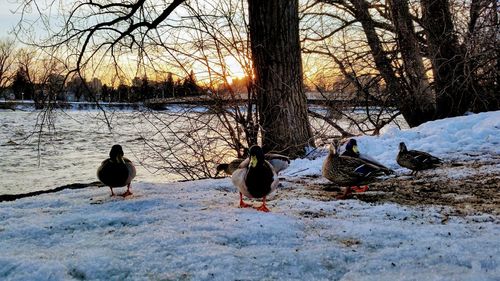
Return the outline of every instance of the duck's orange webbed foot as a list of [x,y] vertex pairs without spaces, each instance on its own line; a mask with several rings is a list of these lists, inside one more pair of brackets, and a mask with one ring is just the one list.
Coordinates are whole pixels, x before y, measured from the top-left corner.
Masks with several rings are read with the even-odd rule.
[[245,208],[252,207],[253,205],[245,203],[246,202],[240,201],[239,208]]
[[126,192],[121,195],[122,197],[126,197],[132,195],[133,195],[133,194],[130,189],[130,182],[127,186],[127,188]]
[[363,187],[358,186],[354,186],[350,188],[353,189],[351,190],[358,193],[365,192],[369,189],[368,186],[361,186]]
[[240,193],[240,197],[239,208],[244,208],[253,207],[253,206],[244,202],[243,199],[242,193],[240,191],[239,195]]
[[270,211],[265,204],[263,204],[260,206],[255,208],[256,210],[264,212],[270,212]]
[[264,195],[263,200],[263,202],[261,206],[255,208],[256,210],[265,212],[269,212],[271,211],[267,208],[266,203],[266,198]]
[[120,195],[123,197],[127,197],[133,195],[133,193],[129,190],[128,190],[124,193]]

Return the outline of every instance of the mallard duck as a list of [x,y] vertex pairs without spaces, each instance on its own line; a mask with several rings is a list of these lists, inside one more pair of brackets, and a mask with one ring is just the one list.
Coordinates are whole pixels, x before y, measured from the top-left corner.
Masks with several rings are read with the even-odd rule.
[[394,171],[388,168],[374,159],[368,155],[360,153],[359,149],[358,148],[356,139],[351,139],[347,142],[345,150],[341,155],[343,156],[347,156],[361,159],[380,168],[386,175],[392,174],[395,172]]
[[361,188],[358,186],[367,184],[375,180],[375,178],[384,174],[383,170],[379,167],[363,160],[362,159],[348,156],[340,156],[337,151],[338,144],[335,142],[329,149],[329,153],[323,164],[322,171],[323,176],[330,181],[340,186],[346,186],[345,194],[349,194],[352,190],[360,192],[367,190],[367,186]]
[[438,158],[428,153],[422,151],[412,150],[408,150],[404,142],[399,143],[399,152],[397,156],[397,163],[401,166],[412,170],[411,174],[417,175],[418,171],[437,167],[437,166],[443,162]]
[[[278,154],[269,153],[264,156],[267,161],[271,164],[277,174],[288,167],[291,160],[286,156]],[[229,163],[225,163],[219,164],[216,168],[216,172],[215,177],[223,170],[227,175],[232,175],[234,172],[245,159],[241,158],[237,158]]]
[[249,157],[241,163],[237,170],[232,175],[232,182],[239,190],[240,200],[239,204],[240,208],[252,206],[243,202],[243,195],[249,198],[262,198],[262,205],[256,208],[258,211],[270,212],[266,205],[266,196],[276,189],[278,185],[278,178],[275,171],[269,162],[265,160],[264,154],[260,146],[254,145],[249,149]]
[[121,195],[126,196],[132,195],[131,189],[130,185],[132,180],[136,174],[136,170],[132,162],[128,159],[124,157],[123,148],[119,145],[113,145],[111,149],[109,154],[109,158],[103,161],[97,171],[97,175],[99,180],[105,185],[110,187],[111,191],[111,196],[115,195],[113,188],[127,186],[127,191]]

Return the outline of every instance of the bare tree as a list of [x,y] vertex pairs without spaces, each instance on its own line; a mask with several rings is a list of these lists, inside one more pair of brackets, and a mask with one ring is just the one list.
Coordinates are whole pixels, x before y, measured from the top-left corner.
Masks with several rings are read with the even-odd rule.
[[427,38],[430,59],[432,64],[436,96],[437,118],[441,118],[460,115],[466,112],[470,108],[471,94],[471,86],[466,76],[465,69],[464,51],[458,40],[456,35],[451,13],[451,8],[448,0],[421,0],[423,17],[422,22]]
[[0,42],[0,97],[7,86],[11,81],[14,74],[13,70],[15,66],[15,46],[14,41],[6,39],[2,39]]
[[[378,1],[354,0],[343,1],[331,0],[310,1],[305,12],[305,17],[316,19],[316,25],[310,24],[314,36],[305,37],[306,41],[314,42],[307,45],[309,52],[330,57],[340,69],[345,69],[352,65],[356,67],[365,66],[365,70],[357,73],[363,75],[370,70],[382,79],[372,86],[385,86],[385,99],[392,100],[410,126],[415,126],[430,120],[459,115],[474,108],[472,100],[482,107],[498,108],[498,98],[489,93],[488,89],[496,88],[494,83],[487,86],[486,77],[494,77],[496,72],[491,62],[496,60],[498,47],[491,44],[498,41],[498,35],[484,35],[489,31],[498,28],[498,21],[492,20],[492,16],[497,14],[494,9],[496,4],[490,1],[472,1],[472,6],[455,5],[450,1],[425,1],[417,2],[404,0]],[[330,48],[317,49],[317,45],[326,42],[335,44],[333,40],[346,35],[349,43],[355,42],[342,58]],[[469,23],[456,27],[460,20],[467,18],[466,10],[471,10]],[[474,29],[478,22],[489,22],[491,29],[484,28]],[[334,29],[326,27],[322,22],[327,21],[333,22]],[[480,52],[476,46],[489,45],[490,51],[483,48]],[[359,40],[359,27],[364,35],[364,40]],[[352,72],[342,73],[348,80]],[[474,38],[478,44],[471,44],[469,38]],[[467,49],[478,51],[473,56]],[[482,57],[482,64],[474,64]],[[429,70],[433,70],[433,75],[428,76]],[[462,30],[462,26],[469,27]]]
[[308,118],[306,98],[304,94],[301,56],[299,35],[298,0],[278,0],[274,1],[260,0],[249,1],[249,19],[253,62],[255,67],[255,76],[258,99],[258,108],[263,129],[263,144],[267,149],[281,151],[293,156],[304,155],[306,146],[315,146]]
[[[150,1],[140,0],[130,4],[116,3],[101,4],[93,1],[87,1],[77,2],[71,9],[65,20],[63,28],[54,34],[46,41],[39,45],[50,47],[57,47],[63,45],[74,52],[69,55],[75,60],[73,71],[81,71],[95,58],[96,54],[106,53],[114,60],[125,50],[134,48],[138,53],[138,60],[147,59],[150,53],[154,52],[149,47],[155,42],[161,45],[172,26],[176,26],[175,20],[182,16],[183,10],[182,6],[183,0],[176,0],[160,5],[154,5]],[[268,50],[280,54],[284,57],[292,55],[294,68],[289,73],[283,72],[284,78],[279,84],[284,95],[281,101],[282,110],[277,112],[275,108],[277,95],[267,96],[273,82],[265,81],[269,79],[275,80],[276,76],[264,76],[261,71],[257,69],[256,76],[261,91],[258,96],[261,128],[264,132],[264,142],[270,149],[289,150],[292,155],[299,155],[304,153],[304,147],[313,143],[307,117],[307,111],[302,86],[302,73],[298,35],[298,2],[283,1],[279,7],[285,9],[283,21],[275,21],[269,16],[262,18],[266,26],[276,28],[279,23],[282,31],[289,31],[290,37],[287,42],[293,47],[286,49],[273,45],[268,45]],[[252,8],[248,9],[250,19],[261,16],[260,12],[270,13],[274,6],[269,6],[263,1],[251,1]],[[255,59],[253,67],[274,68],[264,65],[273,63],[267,60]],[[174,10],[181,8],[180,13],[168,21]],[[36,1],[25,1],[25,6],[36,4]],[[290,128],[289,132],[283,132],[280,127]],[[252,56],[258,56],[259,51],[255,49]],[[271,115],[277,122],[270,123]],[[250,20],[251,26],[257,22]],[[203,5],[211,5],[207,2]],[[292,102],[286,101],[290,98]]]

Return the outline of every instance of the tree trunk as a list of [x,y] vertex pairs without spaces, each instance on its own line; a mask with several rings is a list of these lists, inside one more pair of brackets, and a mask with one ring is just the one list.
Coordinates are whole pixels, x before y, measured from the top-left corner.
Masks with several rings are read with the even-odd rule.
[[365,0],[348,0],[354,5],[354,14],[357,20],[361,23],[373,56],[377,69],[380,73],[386,84],[386,87],[389,95],[394,96],[398,107],[409,126],[414,127],[433,119],[433,111],[429,112],[428,106],[422,106],[419,101],[418,97],[415,93],[403,88],[392,67],[391,62],[383,48],[382,44],[375,29],[375,24],[369,12],[369,3]]
[[301,54],[299,35],[298,0],[248,0],[249,8],[249,21],[252,57],[255,74],[258,110],[262,132],[262,143],[266,151],[272,150],[287,154],[293,157],[304,155],[306,146],[313,146],[314,144],[308,117],[306,97],[304,91],[303,84]]
[[469,109],[471,101],[471,92],[470,82],[465,71],[464,53],[460,46],[454,31],[454,27],[450,10],[450,5],[448,0],[421,0],[424,27],[427,37],[429,48],[430,59],[432,63],[434,77],[437,106],[436,119],[461,115]]
[[430,118],[434,117],[435,107],[435,98],[426,75],[420,48],[418,42],[408,5],[408,0],[389,0],[391,11],[392,21],[395,27],[398,49],[401,53],[404,71],[409,89],[409,93],[410,97],[406,97],[400,102],[405,103],[404,107],[408,110],[412,110],[412,108],[419,108],[419,114],[424,114]]

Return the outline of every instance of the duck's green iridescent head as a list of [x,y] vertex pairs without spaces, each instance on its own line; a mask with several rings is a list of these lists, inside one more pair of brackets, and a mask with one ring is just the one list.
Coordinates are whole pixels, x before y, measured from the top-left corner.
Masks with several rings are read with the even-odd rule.
[[264,159],[264,155],[263,151],[261,147],[257,145],[255,145],[251,147],[249,151],[250,161],[250,166],[252,167],[256,167],[259,163],[263,163]]
[[123,150],[121,146],[121,145],[116,144],[118,145],[113,145],[109,154],[110,158],[111,159],[118,162],[123,162],[123,158],[124,154]]
[[346,150],[349,151],[353,152],[355,154],[359,155],[359,150],[358,148],[356,139],[350,139],[347,144],[346,146]]

